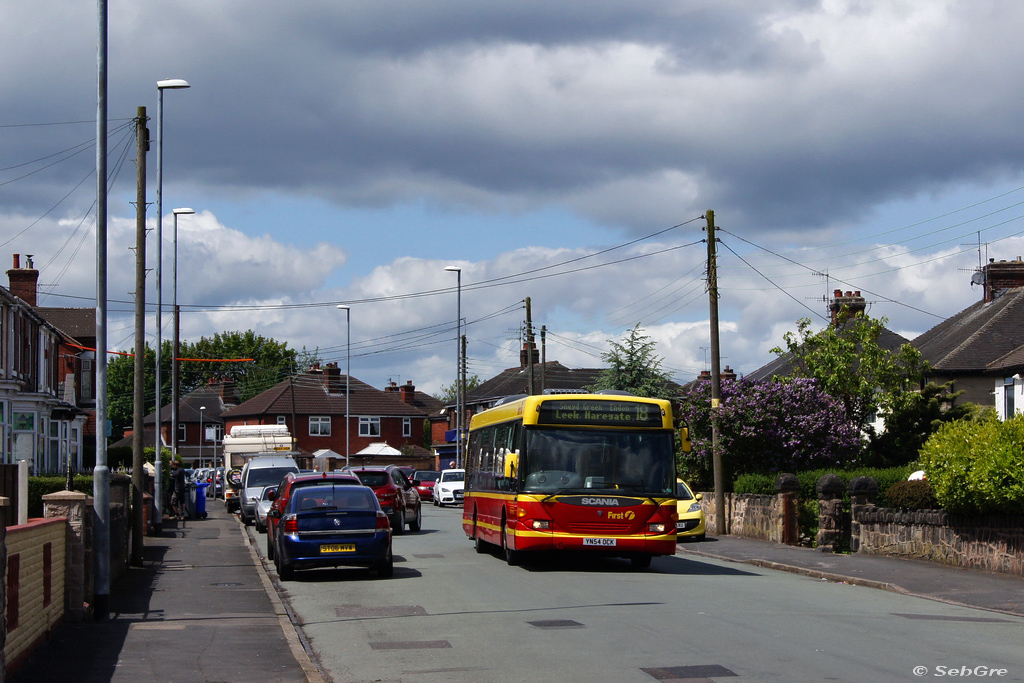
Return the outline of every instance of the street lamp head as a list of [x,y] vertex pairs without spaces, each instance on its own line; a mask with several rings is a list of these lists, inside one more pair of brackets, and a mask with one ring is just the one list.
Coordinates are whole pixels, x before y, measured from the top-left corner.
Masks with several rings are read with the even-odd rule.
[[189,88],[190,84],[186,81],[182,79],[167,79],[163,80],[157,81],[157,86],[158,90],[171,89],[180,89]]
[[457,266],[453,266],[449,265],[444,268],[445,271],[452,272],[461,272],[462,268]]
[[339,310],[343,310],[347,311],[350,310],[350,307],[346,305],[338,305],[335,307]]
[[173,209],[173,214],[180,215],[195,214],[195,211],[191,208],[186,207],[177,208]]

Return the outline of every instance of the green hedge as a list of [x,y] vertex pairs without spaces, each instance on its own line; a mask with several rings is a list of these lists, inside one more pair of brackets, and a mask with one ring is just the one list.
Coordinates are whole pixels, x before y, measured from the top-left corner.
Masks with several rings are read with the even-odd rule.
[[[835,474],[848,486],[852,479],[862,476],[870,476],[878,482],[879,490],[877,504],[883,507],[887,506],[886,491],[897,482],[906,480],[915,467],[910,465],[892,468],[860,468],[849,470],[819,469],[796,473],[799,483],[799,497],[803,500],[817,500],[816,485],[821,477],[827,474]],[[753,474],[745,474],[736,479],[733,489],[736,494],[775,494],[775,480],[777,475]],[[844,500],[848,501],[848,493],[844,493]]]
[[1024,514],[1024,414],[1002,422],[994,418],[975,421],[959,421],[946,424],[928,439],[920,454],[919,468],[925,471],[939,504],[948,511],[965,514]]
[[[43,509],[42,496],[48,494],[65,490],[66,478],[62,476],[42,476],[40,477],[30,477],[28,483],[28,517],[33,518],[39,518],[43,516]],[[73,490],[92,495],[93,491],[93,477],[89,475],[74,475],[73,484]]]

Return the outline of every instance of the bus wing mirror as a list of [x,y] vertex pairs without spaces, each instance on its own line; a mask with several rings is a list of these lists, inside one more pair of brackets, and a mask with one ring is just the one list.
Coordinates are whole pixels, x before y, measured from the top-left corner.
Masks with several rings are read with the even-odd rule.
[[682,451],[687,453],[691,452],[692,448],[692,443],[689,437],[689,429],[685,427],[680,429],[681,445]]
[[504,477],[507,479],[515,479],[517,475],[519,454],[516,452],[510,452],[506,454],[504,462]]

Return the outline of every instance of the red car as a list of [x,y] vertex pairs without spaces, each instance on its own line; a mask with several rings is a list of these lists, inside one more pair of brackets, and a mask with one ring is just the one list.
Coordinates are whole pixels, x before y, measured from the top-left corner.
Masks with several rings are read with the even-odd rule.
[[432,499],[433,489],[440,475],[439,471],[433,471],[418,470],[413,473],[411,477],[415,482],[420,482],[415,486],[422,499]]
[[266,542],[267,558],[273,561],[275,550],[275,537],[280,514],[285,508],[295,489],[306,486],[330,483],[349,485],[359,485],[363,483],[358,476],[349,471],[335,471],[316,473],[299,473],[291,472],[286,474],[277,488],[276,492],[270,495],[271,504],[270,511],[277,510],[279,514],[275,515],[267,514],[266,531],[267,538]]
[[363,484],[373,489],[384,512],[389,517],[394,535],[403,534],[407,524],[410,531],[416,532],[420,530],[422,515],[420,496],[413,484],[397,466],[364,466],[350,470],[359,477]]

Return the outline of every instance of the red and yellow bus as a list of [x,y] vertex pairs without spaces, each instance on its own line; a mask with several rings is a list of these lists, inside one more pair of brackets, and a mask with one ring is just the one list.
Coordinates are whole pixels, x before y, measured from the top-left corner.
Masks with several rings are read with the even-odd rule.
[[635,568],[647,568],[654,556],[675,554],[676,546],[675,454],[671,407],[669,401],[614,394],[558,394],[517,397],[473,416],[466,456],[466,482],[462,527],[481,553],[491,545],[500,547],[508,564],[518,564],[528,552],[568,550],[595,552],[629,558]]

